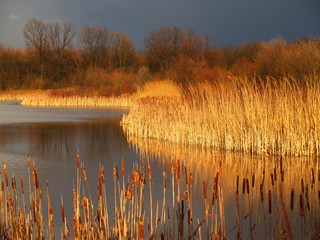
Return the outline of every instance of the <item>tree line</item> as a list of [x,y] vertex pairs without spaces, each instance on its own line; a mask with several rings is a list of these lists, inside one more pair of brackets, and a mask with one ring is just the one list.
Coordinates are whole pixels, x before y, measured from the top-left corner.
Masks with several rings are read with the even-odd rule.
[[99,89],[107,95],[134,91],[135,87],[143,84],[151,79],[169,78],[183,84],[187,84],[199,81],[223,81],[230,74],[238,76],[255,77],[263,80],[267,77],[280,78],[286,76],[302,79],[306,76],[320,73],[320,40],[312,37],[305,37],[289,43],[280,38],[274,39],[268,42],[255,42],[233,47],[229,46],[218,47],[212,40],[210,34],[202,37],[197,34],[195,29],[189,28],[184,31],[179,26],[163,26],[150,32],[144,40],[144,50],[138,51],[130,34],[119,31],[110,31],[105,27],[84,25],[78,33],[72,23],[62,22],[47,22],[33,18],[27,21],[23,30],[23,35],[26,45],[25,49],[12,49],[0,43],[0,90],[19,89],[32,89],[61,88],[83,86]]

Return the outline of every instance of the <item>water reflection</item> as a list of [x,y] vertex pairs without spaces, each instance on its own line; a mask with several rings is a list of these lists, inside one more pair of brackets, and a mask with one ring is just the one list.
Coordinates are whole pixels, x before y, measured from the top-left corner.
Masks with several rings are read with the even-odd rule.
[[[211,203],[215,176],[219,170],[219,162],[222,162],[223,204],[225,210],[226,234],[230,239],[241,238],[285,238],[292,234],[294,238],[319,237],[320,229],[320,185],[319,160],[310,158],[289,158],[245,155],[211,149],[205,149],[194,147],[186,147],[170,143],[161,142],[156,140],[139,139],[134,137],[129,137],[128,141],[131,147],[135,149],[141,158],[153,161],[159,167],[164,166],[169,176],[171,163],[177,164],[178,159],[183,162],[186,170],[194,175],[194,181],[193,195],[195,199],[193,203],[196,217],[200,219],[205,212],[203,190],[203,180],[205,181],[209,202]],[[220,226],[224,223],[218,218]],[[209,225],[214,224],[214,218]],[[210,211],[214,213],[210,204]],[[185,184],[182,189],[187,189]],[[207,230],[202,230],[204,235]]]
[[125,137],[119,125],[119,119],[114,119],[112,120],[103,120],[91,122],[61,123],[32,123],[22,124],[0,125],[0,150],[13,151],[23,153],[29,152],[31,156],[43,156],[51,158],[67,159],[69,156],[74,157],[75,152],[79,150],[91,158],[98,155],[105,156],[113,152],[121,152],[128,149],[128,145]]

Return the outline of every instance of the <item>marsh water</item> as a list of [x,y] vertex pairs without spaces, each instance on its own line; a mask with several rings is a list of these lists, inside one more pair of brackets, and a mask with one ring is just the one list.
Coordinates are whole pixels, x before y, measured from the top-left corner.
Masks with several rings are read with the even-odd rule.
[[[156,209],[157,200],[162,207],[163,195],[163,172],[164,170],[170,184],[172,180],[171,167],[172,162],[176,167],[178,161],[182,163],[181,197],[186,189],[185,171],[193,176],[192,202],[194,229],[205,216],[205,202],[203,192],[204,183],[207,190],[207,203],[214,221],[213,230],[221,225],[220,208],[212,211],[212,195],[215,177],[218,171],[222,172],[222,185],[226,235],[232,240],[239,236],[243,238],[269,238],[289,237],[289,228],[295,239],[304,238],[320,233],[320,189],[319,162],[318,158],[279,158],[266,156],[257,156],[190,147],[186,147],[154,140],[138,139],[125,135],[120,125],[122,115],[128,113],[128,109],[106,108],[54,108],[21,106],[16,101],[2,101],[0,105],[0,163],[2,172],[4,160],[6,162],[8,175],[28,179],[27,166],[27,152],[37,168],[40,183],[45,188],[48,181],[53,209],[56,237],[60,237],[61,219],[61,197],[62,195],[68,224],[72,224],[73,212],[73,189],[76,179],[76,156],[78,151],[87,173],[90,189],[95,193],[97,188],[99,166],[103,166],[106,174],[108,206],[111,210],[114,205],[113,184],[113,169],[115,165],[121,166],[121,159],[124,159],[126,179],[130,176],[134,165],[141,169],[150,163],[153,183],[153,209]],[[172,206],[172,185],[167,183],[165,206]],[[145,217],[150,219],[149,188],[145,190]],[[202,223],[200,230],[204,239],[206,239],[206,223]],[[43,198],[43,209],[46,209],[46,199]],[[91,194],[96,203],[96,194]],[[211,232],[211,222],[209,222],[209,232]]]

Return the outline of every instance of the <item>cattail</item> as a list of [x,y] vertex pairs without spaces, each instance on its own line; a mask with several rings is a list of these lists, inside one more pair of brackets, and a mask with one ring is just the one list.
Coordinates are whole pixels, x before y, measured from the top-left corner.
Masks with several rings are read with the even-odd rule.
[[136,170],[135,173],[135,183],[136,189],[138,187],[139,181],[139,174]]
[[216,173],[215,182],[215,197],[217,200],[218,196],[218,184],[219,176],[219,172]]
[[263,185],[261,183],[260,188],[260,197],[261,201],[264,201],[263,189]]
[[101,196],[102,188],[102,178],[101,167],[99,167],[99,177],[98,182],[99,180],[98,185],[99,192],[98,193],[98,197]]
[[73,190],[74,198],[74,207],[76,213],[77,211],[77,196],[75,190]]
[[37,221],[36,210],[35,202],[33,199],[33,211],[34,223],[38,222]]
[[271,179],[272,187],[274,184],[274,180],[272,172],[271,174]]
[[255,174],[253,174],[252,177],[252,188],[254,188],[255,184]]
[[277,181],[277,172],[275,167],[274,170],[274,180]]
[[172,176],[174,176],[174,172],[175,170],[173,160],[171,162],[171,168]]
[[187,169],[185,165],[184,167],[185,173],[185,177],[186,185],[188,185],[188,180]]
[[83,199],[83,203],[85,212],[85,217],[87,224],[89,221],[89,215],[88,204],[88,200],[84,195]]
[[16,194],[16,183],[14,175],[12,178],[12,188]]
[[141,177],[141,181],[143,185],[144,187],[145,185],[146,174],[147,173],[143,172]]
[[113,172],[114,180],[116,180],[117,174],[116,167],[114,167]]
[[268,196],[268,200],[269,214],[271,214],[272,210],[271,194],[271,190],[269,190]]
[[65,217],[64,212],[64,208],[62,196],[61,197],[61,206],[62,218],[62,222],[65,223]]
[[313,168],[311,169],[312,173],[312,182],[314,185],[315,182],[314,169]]
[[149,219],[147,217],[147,222],[148,232],[149,234],[151,230],[150,225]]
[[246,183],[245,178],[243,178],[243,194],[245,194],[245,187]]
[[304,216],[304,204],[303,195],[301,192],[300,197],[300,207],[299,214],[300,216]]
[[192,188],[192,173],[190,173],[189,181],[190,185],[190,188]]
[[239,175],[237,175],[236,186],[236,193],[238,196],[239,190],[238,192],[239,188]]
[[188,201],[188,193],[186,189],[184,193],[187,203]]
[[140,240],[143,239],[144,239],[144,228],[143,221],[141,220],[139,220],[139,228],[140,236]]
[[78,170],[80,165],[79,154],[79,150],[77,153],[77,168]]
[[291,194],[291,202],[290,200],[291,211],[293,211],[294,205],[294,190],[292,187]]
[[102,173],[102,182],[105,183],[105,173],[103,168]]
[[181,168],[180,163],[180,159],[178,159],[178,163],[176,175],[177,182],[179,185],[180,181],[180,176],[181,172],[180,174],[181,169],[180,166]]
[[121,236],[124,236],[124,221],[122,217],[120,220],[120,232]]
[[203,193],[205,200],[207,198],[206,189],[206,184],[204,179],[203,182]]
[[152,177],[151,172],[151,168],[149,163],[148,165],[148,173],[149,183],[151,181]]
[[35,185],[38,190],[39,188],[39,183],[37,173],[37,171],[35,166],[33,166],[33,177],[34,185]]
[[53,212],[50,202],[48,208],[49,206],[49,212],[50,218],[51,226],[53,226]]
[[122,174],[123,178],[125,175],[125,169],[124,164],[124,160],[123,157],[121,162]]
[[[215,180],[214,182],[212,194],[212,206],[214,206],[215,196]],[[237,194],[238,194],[238,193],[237,192]]]
[[8,189],[8,180],[6,168],[6,163],[4,160],[4,172],[5,178],[6,186]]
[[169,206],[167,206],[167,209],[168,219],[170,223],[170,215]]
[[301,180],[301,190],[303,194],[304,192],[304,182],[302,178]]
[[247,177],[246,182],[247,194],[249,194],[249,181]]
[[83,169],[84,178],[87,183],[87,177],[85,169]]
[[29,153],[27,151],[27,160],[28,168],[30,166],[30,162]]
[[222,164],[220,160],[219,162],[219,172],[220,180],[222,180]]
[[280,172],[284,171],[283,170],[283,160],[281,155],[280,160]]
[[77,239],[78,237],[78,225],[76,217],[76,214],[75,214],[73,219],[74,225],[75,238]]
[[308,193],[308,184],[307,184],[305,189],[306,191],[305,190],[305,195],[307,203],[307,208],[309,212],[310,210],[309,198]]
[[23,195],[24,193],[24,188],[23,181],[23,177],[22,176],[20,177],[21,181],[21,189]]

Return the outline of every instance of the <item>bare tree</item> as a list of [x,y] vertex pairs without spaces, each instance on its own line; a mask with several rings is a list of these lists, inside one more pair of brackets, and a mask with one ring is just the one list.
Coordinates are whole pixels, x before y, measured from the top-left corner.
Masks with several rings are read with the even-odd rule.
[[31,46],[36,48],[37,49],[39,53],[40,59],[42,59],[43,51],[47,44],[47,27],[45,23],[43,21],[33,18],[28,20],[24,27],[23,31],[23,35],[27,46]]
[[95,66],[105,66],[107,61],[108,56],[109,40],[109,31],[104,27],[97,27],[86,25],[84,26],[83,26],[81,31],[78,37],[79,39],[81,51],[83,52],[84,56],[88,58],[91,64]]
[[135,57],[136,53],[133,41],[129,35],[129,34],[116,31],[111,34],[111,46],[112,62],[113,65],[123,71],[132,64]]
[[181,46],[183,35],[183,31],[177,26],[170,27],[168,26],[163,26],[158,29],[151,31],[148,37],[144,40],[145,42],[146,55],[148,60],[148,64],[152,71],[165,71],[173,67],[176,60],[178,58],[180,46]]
[[73,47],[72,46],[72,42],[76,34],[74,28],[74,26],[70,23],[62,22],[64,23],[56,22],[51,22],[47,23],[47,28],[48,40],[49,48],[55,52],[61,53],[59,52],[62,50]]

